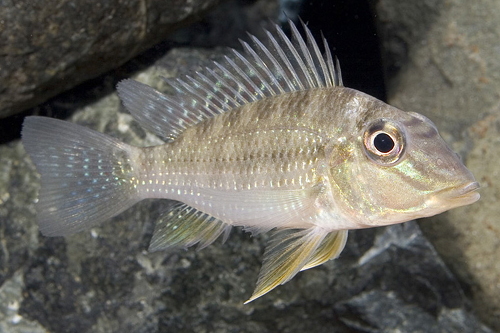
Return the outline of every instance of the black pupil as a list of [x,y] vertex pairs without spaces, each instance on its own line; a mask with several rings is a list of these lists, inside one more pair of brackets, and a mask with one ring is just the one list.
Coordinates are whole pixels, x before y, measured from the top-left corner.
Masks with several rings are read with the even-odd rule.
[[375,147],[379,152],[383,153],[387,153],[391,151],[394,148],[395,144],[393,140],[388,134],[384,133],[380,133],[375,136],[373,143]]

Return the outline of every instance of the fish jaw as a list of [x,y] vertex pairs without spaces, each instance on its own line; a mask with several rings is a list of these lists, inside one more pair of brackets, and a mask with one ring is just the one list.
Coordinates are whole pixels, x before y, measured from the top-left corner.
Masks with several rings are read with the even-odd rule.
[[[361,214],[351,214],[350,222],[357,221],[357,223],[353,223],[350,229],[358,229],[397,224],[420,218],[429,217],[442,213],[451,209],[469,205],[479,200],[480,196],[479,190],[481,185],[476,181],[471,173],[464,166],[460,169],[463,173],[459,180],[447,185],[440,189],[431,191],[417,191],[413,192],[411,188],[406,188],[407,193],[399,192],[399,198],[407,197],[413,197],[414,205],[394,205],[394,207],[384,207],[382,201],[379,205],[383,208],[374,213],[373,206],[362,207],[366,210]],[[394,196],[387,200],[394,202],[398,200],[398,196]]]
[[480,195],[477,191],[480,187],[479,183],[475,181],[473,181],[460,185],[451,186],[433,193],[425,202],[423,205],[412,214],[411,212],[402,219],[396,219],[391,223],[387,224],[394,224],[408,221],[408,220],[434,216],[438,214],[442,213],[451,209],[469,205],[479,200]]
[[453,186],[444,189],[437,192],[431,197],[430,202],[430,206],[443,207],[443,211],[453,208],[459,207],[471,204],[479,200],[480,195],[477,191],[480,187],[479,182],[473,181],[463,185]]

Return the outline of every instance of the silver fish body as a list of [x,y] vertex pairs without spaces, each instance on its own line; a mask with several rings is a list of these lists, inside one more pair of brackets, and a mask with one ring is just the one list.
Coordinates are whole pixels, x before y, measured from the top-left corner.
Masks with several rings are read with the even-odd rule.
[[225,63],[183,80],[170,81],[178,95],[168,96],[134,80],[124,80],[117,88],[125,106],[144,127],[165,138],[165,145],[144,148],[134,147],[100,133],[66,122],[40,117],[27,117],[23,130],[23,143],[42,176],[42,186],[37,210],[40,229],[47,236],[68,235],[105,221],[146,197],[180,201],[157,223],[150,247],[153,251],[176,247],[207,246],[224,233],[226,238],[231,226],[241,226],[255,233],[275,230],[266,251],[259,281],[249,302],[291,279],[297,272],[319,265],[340,255],[347,238],[347,230],[392,224],[434,214],[479,200],[478,184],[457,156],[440,137],[434,124],[422,115],[397,109],[361,92],[343,87],[338,67],[333,61],[325,41],[326,56],[322,55],[306,26],[307,44],[290,22],[294,39],[290,41],[278,27],[275,35],[270,34],[267,46],[253,37],[254,48],[245,43],[246,56],[234,51],[234,60],[228,57]]

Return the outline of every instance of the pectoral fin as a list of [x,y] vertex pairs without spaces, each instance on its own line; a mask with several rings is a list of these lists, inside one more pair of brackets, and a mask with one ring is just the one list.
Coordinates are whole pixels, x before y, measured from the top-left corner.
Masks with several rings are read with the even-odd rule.
[[230,233],[231,226],[213,217],[185,204],[180,203],[176,205],[164,216],[157,222],[149,248],[150,252],[173,248],[177,248],[181,247],[186,248],[198,244],[197,249],[201,249],[211,244],[224,232],[224,241]]

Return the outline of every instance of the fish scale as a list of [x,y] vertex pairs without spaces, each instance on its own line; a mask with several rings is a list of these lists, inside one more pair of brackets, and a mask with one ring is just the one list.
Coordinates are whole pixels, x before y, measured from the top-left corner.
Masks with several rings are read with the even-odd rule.
[[[234,113],[229,120],[220,117],[207,120],[202,126],[188,129],[170,145],[152,148],[150,154],[143,157],[148,165],[148,171],[145,175],[145,190],[150,180],[156,183],[173,183],[189,192],[195,187],[217,189],[222,183],[222,190],[242,190],[282,187],[286,183],[288,189],[302,188],[308,183],[313,183],[317,177],[314,171],[317,161],[325,159],[322,147],[322,138],[318,130],[304,129],[305,119],[297,130],[292,127],[283,128],[281,119],[296,118],[297,108],[290,108],[289,103],[284,103],[282,108],[276,107],[276,101],[271,109],[259,104],[269,104],[268,100],[261,102],[256,102]],[[162,197],[184,201],[187,199],[166,195]],[[153,179],[148,176],[152,173],[163,177]],[[309,124],[308,128],[320,128],[319,124]],[[264,116],[262,110],[270,109]],[[155,190],[161,198],[160,190]],[[316,117],[314,121],[322,121]],[[237,189],[232,184],[237,184]]]
[[[305,134],[299,131],[277,130],[271,130],[258,133],[244,133],[227,139],[211,140],[214,144],[205,144],[201,150],[191,150],[192,142],[179,140],[180,144],[174,144],[170,147],[159,147],[151,149],[143,158],[147,161],[147,170],[144,174],[144,181],[173,181],[180,186],[189,182],[196,182],[196,187],[213,188],[212,184],[222,182],[230,184],[234,183],[239,184],[238,190],[246,189],[245,182],[254,188],[253,184],[258,183],[258,189],[264,188],[283,183],[286,178],[290,188],[300,188],[305,185],[299,179],[308,179],[312,180],[317,177],[311,171],[319,159],[324,159],[324,153],[320,147],[321,141],[316,135]],[[293,149],[281,149],[283,141],[289,144],[293,144]],[[225,186],[222,190],[230,190],[233,186]],[[268,147],[272,149],[258,149],[253,147]],[[168,163],[164,162],[165,156],[169,156]],[[153,173],[156,177],[150,177]]]
[[117,85],[118,93],[124,105],[140,125],[165,139],[165,144],[154,147],[134,147],[101,133],[68,122],[42,117],[27,117],[23,126],[22,141],[41,176],[41,188],[36,209],[40,231],[47,236],[65,236],[100,224],[146,198],[178,200],[156,223],[149,250],[154,251],[197,245],[203,249],[223,234],[226,240],[232,227],[241,227],[254,234],[271,232],[256,287],[248,302],[252,301],[291,279],[299,272],[322,264],[339,256],[346,243],[348,230],[395,224],[422,217],[434,215],[455,207],[471,204],[479,199],[478,184],[459,158],[446,144],[431,121],[422,115],[397,109],[361,92],[343,86],[338,62],[334,62],[325,39],[323,52],[304,23],[305,39],[290,20],[291,39],[276,25],[275,33],[267,32],[268,40],[264,43],[251,35],[252,45],[243,42],[244,53],[233,50],[232,56],[190,76],[167,80],[176,94],[167,95],[134,80],[124,80]]

